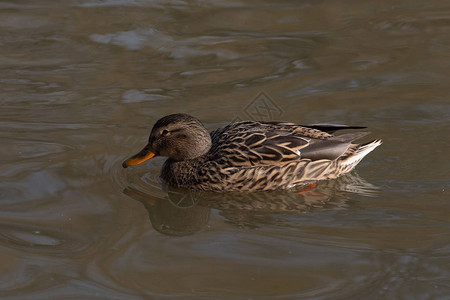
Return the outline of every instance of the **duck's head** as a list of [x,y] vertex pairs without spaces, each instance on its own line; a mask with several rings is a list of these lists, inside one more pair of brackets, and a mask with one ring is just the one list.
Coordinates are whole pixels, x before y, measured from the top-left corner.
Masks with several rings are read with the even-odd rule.
[[141,163],[156,156],[165,156],[177,161],[188,160],[198,157],[207,153],[211,146],[211,139],[210,135],[203,125],[198,119],[186,114],[179,113],[166,116],[157,121],[150,134],[148,144],[138,153],[123,162],[122,166],[125,168],[129,166],[133,166]]

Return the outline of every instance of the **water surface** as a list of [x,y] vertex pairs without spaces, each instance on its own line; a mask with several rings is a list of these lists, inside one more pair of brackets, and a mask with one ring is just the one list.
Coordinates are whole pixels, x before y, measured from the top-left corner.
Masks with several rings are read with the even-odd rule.
[[[450,292],[449,160],[450,90],[450,7],[447,1],[172,1],[72,0],[60,2],[44,1],[0,1],[0,141],[0,226],[0,299],[433,299],[447,299]],[[385,143],[367,156],[354,173],[303,193],[283,192],[210,195],[181,191],[162,186],[157,176],[164,159],[159,157],[135,168],[122,170],[121,161],[144,146],[153,123],[160,117],[175,112],[186,112],[199,117],[210,130],[234,120],[266,118],[304,123],[336,123],[368,126],[373,138],[381,138]]]

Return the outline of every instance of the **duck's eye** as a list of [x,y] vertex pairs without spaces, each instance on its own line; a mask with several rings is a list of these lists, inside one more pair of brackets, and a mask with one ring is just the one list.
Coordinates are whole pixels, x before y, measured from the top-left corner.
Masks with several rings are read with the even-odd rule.
[[161,136],[165,136],[169,134],[169,131],[165,129],[161,132]]

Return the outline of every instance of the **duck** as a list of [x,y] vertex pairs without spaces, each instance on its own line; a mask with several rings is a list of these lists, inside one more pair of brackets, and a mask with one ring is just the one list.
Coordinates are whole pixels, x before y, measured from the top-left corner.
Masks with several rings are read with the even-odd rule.
[[328,124],[300,125],[288,122],[237,121],[209,132],[199,119],[184,113],[176,113],[161,118],[153,126],[146,146],[141,151],[121,163],[124,168],[137,165],[157,156],[167,157],[161,169],[160,178],[166,185],[182,188],[215,192],[287,190],[309,185],[324,180],[335,179],[349,172],[369,153],[383,143],[378,139],[363,144],[353,143],[371,132],[361,131],[335,135],[335,131],[346,129],[360,129],[366,127]]

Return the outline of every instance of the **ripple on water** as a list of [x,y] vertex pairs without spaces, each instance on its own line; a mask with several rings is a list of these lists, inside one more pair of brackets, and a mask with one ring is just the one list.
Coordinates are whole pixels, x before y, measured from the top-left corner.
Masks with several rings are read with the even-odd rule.
[[[2,199],[1,202],[4,204],[12,204],[16,205],[20,202],[25,202],[52,196],[59,192],[64,190],[67,186],[65,182],[59,177],[49,170],[42,170],[26,174],[31,170],[23,170],[23,174],[21,173],[17,176],[10,177],[10,180],[14,180],[14,182],[8,182],[8,181],[0,183]],[[20,167],[24,168],[24,164]]]
[[[383,282],[385,264],[370,264],[369,261],[380,259],[364,251],[317,245],[299,239],[293,232],[290,238],[278,235],[268,236],[266,230],[258,231],[237,231],[231,232],[215,230],[203,233],[199,238],[189,238],[169,239],[147,232],[139,244],[131,242],[121,250],[99,259],[98,264],[104,273],[102,277],[107,277],[138,290],[144,291],[150,295],[155,295],[176,293],[179,298],[189,297],[194,290],[212,298],[218,295],[230,297],[253,296],[266,296],[276,292],[278,296],[287,295],[294,297],[311,297],[315,295],[337,295],[348,296],[356,292],[362,294],[373,292],[371,285],[375,282]],[[353,265],[350,271],[346,266],[350,261]],[[125,273],[115,270],[134,270]],[[152,255],[148,255],[147,249],[152,249]],[[212,263],[215,271],[211,272]],[[351,282],[359,283],[353,286]],[[220,287],[226,286],[225,291]]]
[[141,165],[124,169],[121,165],[126,158],[116,156],[108,165],[108,172],[114,183],[122,188],[122,190],[128,187],[132,187],[135,189],[157,197],[163,197],[162,184],[159,176],[161,165],[164,162],[165,158],[156,158]]
[[45,256],[49,255],[54,256],[64,256],[85,251],[89,246],[88,240],[82,232],[78,232],[61,227],[57,227],[52,225],[31,224],[8,222],[1,222],[2,231],[0,234],[0,243],[3,247],[19,250],[26,253],[35,253]]
[[59,143],[54,142],[50,142],[31,140],[17,140],[17,139],[4,145],[0,150],[0,155],[4,158],[12,158],[7,161],[30,159],[34,158],[38,158],[48,156],[53,156],[57,154],[72,150],[73,147]]

